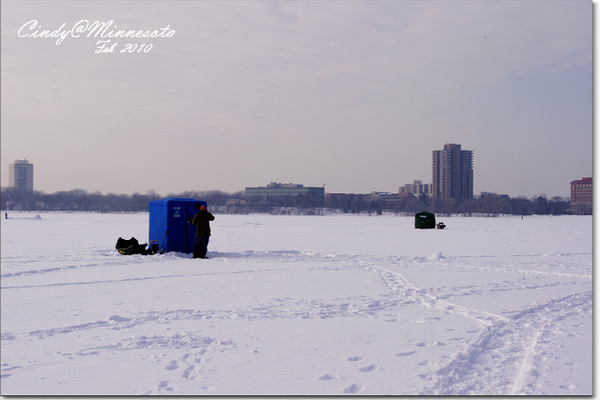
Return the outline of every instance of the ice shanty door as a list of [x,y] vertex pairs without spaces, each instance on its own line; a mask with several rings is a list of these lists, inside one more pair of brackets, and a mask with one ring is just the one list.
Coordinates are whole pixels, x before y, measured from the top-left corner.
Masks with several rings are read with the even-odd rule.
[[193,245],[195,237],[195,228],[190,222],[193,217],[201,205],[206,205],[206,202],[193,199],[171,198],[150,202],[149,211],[149,241],[158,240],[160,250],[165,252],[174,251],[185,253],[191,253],[193,250]]

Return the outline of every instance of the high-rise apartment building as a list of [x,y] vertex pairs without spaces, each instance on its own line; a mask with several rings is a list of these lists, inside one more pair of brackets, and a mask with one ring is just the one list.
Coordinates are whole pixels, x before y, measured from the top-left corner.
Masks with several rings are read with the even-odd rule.
[[24,192],[33,192],[33,164],[31,164],[26,160],[15,160],[14,163],[9,165],[9,183],[10,187],[19,189]]
[[432,170],[433,174],[432,191],[432,198],[445,200],[456,199],[460,200],[473,198],[473,152],[469,150],[462,150],[460,144],[445,144],[443,150],[434,150],[432,154]]

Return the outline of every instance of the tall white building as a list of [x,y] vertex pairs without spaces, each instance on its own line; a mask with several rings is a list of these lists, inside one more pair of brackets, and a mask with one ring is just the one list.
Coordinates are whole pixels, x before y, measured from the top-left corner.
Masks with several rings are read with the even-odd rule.
[[17,188],[24,192],[33,192],[33,165],[28,162],[25,158],[24,160],[15,160],[14,163],[9,165],[9,183],[10,187]]
[[431,191],[431,184],[424,184],[419,180],[414,180],[413,184],[406,184],[400,187],[400,193],[405,193],[412,194],[418,197],[419,195],[423,194],[430,195]]

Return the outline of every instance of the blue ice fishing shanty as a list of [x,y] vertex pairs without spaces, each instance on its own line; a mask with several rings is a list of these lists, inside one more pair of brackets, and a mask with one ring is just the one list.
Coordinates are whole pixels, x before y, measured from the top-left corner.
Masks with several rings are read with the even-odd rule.
[[161,252],[166,252],[173,251],[187,253],[192,253],[195,236],[195,226],[188,222],[198,211],[202,205],[207,206],[207,202],[198,200],[186,198],[168,198],[149,202],[149,242],[157,241]]

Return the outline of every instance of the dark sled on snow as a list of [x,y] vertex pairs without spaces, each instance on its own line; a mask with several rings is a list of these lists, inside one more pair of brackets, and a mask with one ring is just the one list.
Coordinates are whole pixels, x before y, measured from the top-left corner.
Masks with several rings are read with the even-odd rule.
[[151,243],[151,247],[147,249],[147,243],[139,244],[138,240],[134,236],[128,240],[119,237],[115,246],[116,250],[121,254],[126,255],[140,254],[145,255],[150,255],[155,254],[158,250],[158,243]]

